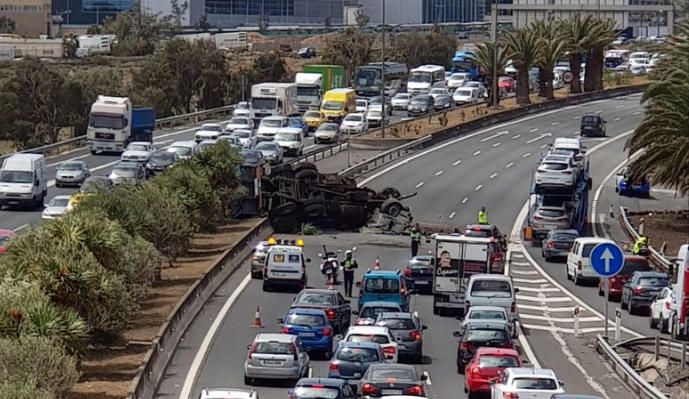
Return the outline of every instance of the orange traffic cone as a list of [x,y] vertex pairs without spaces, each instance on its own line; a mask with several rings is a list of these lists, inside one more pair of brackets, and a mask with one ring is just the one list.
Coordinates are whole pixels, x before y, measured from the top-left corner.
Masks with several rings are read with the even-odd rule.
[[260,316],[260,307],[258,304],[256,308],[255,316],[251,324],[251,327],[254,328],[264,328],[264,324],[263,326],[262,323]]
[[380,269],[381,263],[380,265],[380,261],[378,257],[377,256],[374,264],[374,269],[376,270]]

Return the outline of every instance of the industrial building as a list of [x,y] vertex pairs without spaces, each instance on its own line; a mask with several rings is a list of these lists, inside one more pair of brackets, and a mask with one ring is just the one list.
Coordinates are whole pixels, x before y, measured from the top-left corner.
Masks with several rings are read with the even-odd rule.
[[[113,17],[119,12],[127,11],[131,10],[135,0],[52,0],[52,11],[53,15],[60,17],[63,25],[87,25],[100,24],[108,17]],[[142,0],[142,6],[145,6],[145,0]],[[167,1],[169,9],[169,0]]]
[[[452,22],[474,22],[484,20],[485,0],[465,0],[461,1],[453,0],[385,0],[385,24],[426,24]],[[358,0],[362,11],[370,20],[370,24],[380,24],[382,20],[382,0]]]
[[29,37],[37,37],[50,34],[51,22],[51,0],[0,0],[0,16],[4,16],[15,22],[16,30],[16,34]]

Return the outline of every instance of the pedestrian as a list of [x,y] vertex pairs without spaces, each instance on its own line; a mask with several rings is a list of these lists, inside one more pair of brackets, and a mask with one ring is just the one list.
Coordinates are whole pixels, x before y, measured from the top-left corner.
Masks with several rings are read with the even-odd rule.
[[418,228],[415,226],[416,227],[412,227],[410,234],[411,240],[411,256],[413,257],[417,256],[419,247],[420,245],[421,237],[421,233],[420,233]]
[[352,297],[352,293],[354,278],[355,269],[359,268],[358,267],[358,263],[353,258],[353,254],[351,250],[347,250],[345,253],[345,259],[342,263],[344,271],[344,285],[345,293],[348,297]]
[[640,235],[636,240],[633,246],[633,254],[635,255],[639,255],[642,248],[643,247],[647,245],[647,241],[648,241],[647,237]]
[[489,224],[488,222],[488,218],[486,210],[486,208],[482,206],[481,209],[478,214],[478,224],[485,225]]

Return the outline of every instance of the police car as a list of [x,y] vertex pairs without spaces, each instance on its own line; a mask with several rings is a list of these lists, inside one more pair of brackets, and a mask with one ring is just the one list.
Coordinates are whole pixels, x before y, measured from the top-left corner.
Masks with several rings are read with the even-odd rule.
[[263,272],[263,291],[269,292],[275,287],[279,286],[293,288],[299,291],[303,290],[307,285],[306,263],[310,263],[312,259],[305,259],[303,253],[303,240],[292,241],[282,240],[269,239],[270,246],[266,255],[265,264]]

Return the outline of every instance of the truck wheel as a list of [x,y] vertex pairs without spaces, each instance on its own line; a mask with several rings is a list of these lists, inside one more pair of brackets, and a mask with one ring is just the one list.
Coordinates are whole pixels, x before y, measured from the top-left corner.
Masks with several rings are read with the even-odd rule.
[[317,167],[314,163],[308,162],[303,162],[296,165],[294,170],[297,172],[304,170],[312,170],[317,171]]
[[309,217],[314,217],[312,218],[324,216],[326,213],[326,207],[324,204],[320,203],[316,203],[305,206],[304,207],[304,214]]
[[401,203],[397,199],[393,198],[389,198],[383,202],[381,208],[384,213],[390,216],[395,217],[399,216],[403,208]]

